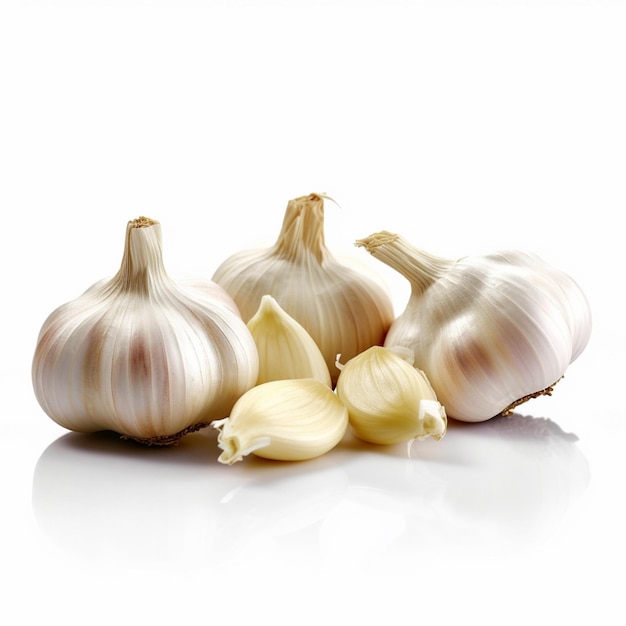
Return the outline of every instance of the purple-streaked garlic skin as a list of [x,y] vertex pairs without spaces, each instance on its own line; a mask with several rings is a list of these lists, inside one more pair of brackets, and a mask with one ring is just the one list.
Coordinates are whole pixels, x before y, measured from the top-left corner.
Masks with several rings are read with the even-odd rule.
[[258,357],[253,339],[232,301],[220,287],[212,283],[191,285],[177,284],[167,274],[163,265],[161,225],[153,220],[139,218],[128,223],[123,260],[119,271],[112,279],[99,281],[78,298],[59,307],[44,322],[38,338],[32,365],[32,378],[35,396],[48,416],[66,429],[82,432],[109,430],[140,440],[160,442],[193,427],[226,416],[238,398],[255,383],[258,371]]
[[385,338],[385,347],[401,346],[414,352],[415,366],[425,372],[448,416],[462,421],[481,422],[503,413],[523,399],[551,392],[552,388],[587,345],[591,331],[591,310],[586,296],[573,278],[550,265],[533,253],[517,250],[501,251],[481,256],[468,256],[455,261],[437,257],[420,250],[399,235],[382,231],[356,243],[401,274],[411,283],[411,294],[405,310],[395,319]]

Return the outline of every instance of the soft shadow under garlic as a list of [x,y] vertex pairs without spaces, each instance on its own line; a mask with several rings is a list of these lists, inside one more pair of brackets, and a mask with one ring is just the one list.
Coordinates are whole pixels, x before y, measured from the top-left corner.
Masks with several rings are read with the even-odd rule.
[[[531,440],[538,443],[543,442],[549,442],[553,440],[567,442],[575,442],[579,440],[576,434],[564,431],[558,424],[549,418],[521,414],[516,412],[509,415],[503,415],[492,418],[489,422],[473,425],[479,428],[483,427],[487,430],[498,434],[499,436]],[[466,427],[472,427],[472,425],[462,424]]]
[[52,542],[72,555],[100,564],[136,562],[151,567],[159,565],[201,565],[211,549],[216,521],[214,502],[222,498],[235,485],[236,475],[220,474],[220,466],[217,462],[215,435],[212,430],[207,433],[188,435],[177,446],[161,447],[148,447],[110,432],[91,434],[68,433],[50,444],[40,456],[33,474],[32,503],[35,519],[44,533]]
[[330,453],[309,461],[279,462],[252,457],[231,467],[218,463],[215,430],[188,435],[174,448],[148,448],[111,434],[89,435],[69,434],[59,438],[42,453],[33,475],[33,508],[35,518],[47,538],[72,556],[91,563],[169,569],[212,568],[235,573],[247,562],[303,567],[315,563],[338,570],[425,562],[430,556],[438,561],[451,554],[500,555],[518,550],[552,534],[589,483],[590,469],[574,435],[564,431],[552,420],[515,414],[479,424],[450,423],[444,439],[416,441],[408,457],[405,445],[382,446],[358,441],[349,434]]
[[101,431],[93,433],[70,432],[58,438],[42,453],[40,460],[51,451],[65,455],[72,455],[78,460],[83,454],[87,464],[98,459],[103,463],[108,463],[110,458],[113,469],[116,460],[122,460],[127,463],[144,463],[158,466],[181,465],[194,465],[205,466],[214,460],[206,450],[217,446],[217,437],[213,429],[206,427],[181,438],[177,443],[165,446],[155,445],[148,445],[112,431]]
[[[348,488],[340,506],[326,519],[322,535],[326,558],[336,564],[349,558],[357,567],[380,566],[380,561],[391,560],[397,565],[410,565],[431,557],[439,562],[448,555],[501,556],[518,552],[550,537],[589,484],[590,472],[587,460],[577,444],[577,436],[564,431],[552,420],[515,414],[478,424],[450,421],[446,436],[440,441],[429,439],[415,443],[408,458],[405,446],[377,446],[350,439],[345,442],[351,453],[346,465]],[[379,561],[371,556],[378,551]]]
[[99,565],[118,567],[132,563],[134,567],[154,569],[195,569],[235,561],[252,550],[279,543],[284,537],[304,537],[341,498],[346,486],[345,473],[332,453],[307,462],[276,462],[253,457],[233,467],[218,463],[217,432],[209,429],[186,437],[176,446],[148,447],[110,432],[91,434],[69,433],[57,439],[43,451],[34,470],[32,493],[32,505],[35,518],[45,536],[55,545],[75,558]]
[[479,425],[477,429],[466,428],[450,429],[447,454],[448,458],[464,458],[463,482],[443,464],[440,476],[445,482],[448,517],[456,528],[456,520],[462,519],[479,533],[484,532],[483,526],[494,528],[506,527],[521,544],[532,535],[550,533],[566,513],[572,501],[579,497],[589,484],[590,470],[587,460],[578,445],[577,435],[566,432],[550,419],[515,414],[505,417],[499,417]]

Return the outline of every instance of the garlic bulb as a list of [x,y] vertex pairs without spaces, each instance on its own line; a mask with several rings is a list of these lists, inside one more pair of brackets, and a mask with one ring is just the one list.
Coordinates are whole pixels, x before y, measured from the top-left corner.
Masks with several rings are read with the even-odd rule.
[[274,380],[300,378],[314,378],[331,387],[331,377],[325,360],[318,346],[304,328],[283,310],[273,297],[264,295],[258,310],[247,325],[255,341],[259,356],[259,372],[257,384]]
[[250,389],[238,400],[227,418],[214,421],[212,425],[219,431],[218,446],[223,450],[217,461],[231,465],[251,453],[267,459],[289,461],[306,460],[320,456],[335,447],[344,436],[348,426],[348,411],[329,387],[320,381],[312,379],[288,379],[267,382]]
[[550,394],[554,385],[587,345],[591,329],[591,314],[587,299],[575,281],[565,273],[550,266],[536,255],[521,251],[502,251],[487,255],[448,260],[421,251],[399,235],[383,231],[356,242],[381,261],[399,272],[411,282],[411,293],[406,309],[393,323],[386,337],[385,346],[403,346],[412,350],[415,356],[415,366],[424,371],[450,417],[469,422],[483,421],[511,410],[520,403],[543,394]]
[[169,278],[163,265],[161,224],[142,217],[128,223],[121,267],[113,278],[96,283],[81,296],[55,310],[44,323],[39,335],[33,360],[32,375],[35,394],[43,410],[54,420],[67,429],[84,432],[110,430],[147,443],[171,443],[187,432],[227,415],[237,399],[255,383],[258,372],[258,354],[251,334],[222,289],[209,283],[202,288],[182,287]]
[[335,366],[335,355],[341,352],[346,360],[373,345],[382,345],[386,332],[394,318],[391,297],[382,282],[337,260],[325,245],[324,232],[324,198],[318,193],[289,200],[281,231],[275,244],[271,248],[238,252],[226,259],[217,269],[212,278],[232,296],[246,322],[257,312],[263,295],[271,295],[288,314],[304,327],[318,345],[325,359],[334,384],[338,375]]
[[341,367],[336,389],[337,396],[348,408],[350,426],[356,436],[365,441],[377,444],[392,444],[430,437],[437,440],[444,436],[447,426],[447,419],[444,407],[438,402],[437,397],[425,374],[412,366],[413,353],[374,346],[353,358]]

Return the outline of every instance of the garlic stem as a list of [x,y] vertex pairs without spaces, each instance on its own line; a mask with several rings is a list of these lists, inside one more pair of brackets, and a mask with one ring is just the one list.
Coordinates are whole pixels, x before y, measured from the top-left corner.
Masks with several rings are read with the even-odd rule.
[[[161,228],[158,221],[142,216],[127,223],[126,238],[121,265],[117,274],[112,278],[110,286],[112,288],[147,296],[153,292],[156,285],[171,283],[164,266],[162,252],[162,241]],[[156,226],[156,230],[148,228]]]
[[278,239],[275,245],[275,253],[279,256],[295,261],[301,260],[311,254],[320,262],[324,259],[325,251],[324,222],[324,209],[323,196],[313,193],[308,195],[289,200]]
[[430,254],[415,247],[402,237],[387,231],[381,231],[370,236],[356,241],[355,246],[364,247],[370,254],[401,274],[410,281],[413,291],[417,294],[421,294],[449,270],[456,262]]

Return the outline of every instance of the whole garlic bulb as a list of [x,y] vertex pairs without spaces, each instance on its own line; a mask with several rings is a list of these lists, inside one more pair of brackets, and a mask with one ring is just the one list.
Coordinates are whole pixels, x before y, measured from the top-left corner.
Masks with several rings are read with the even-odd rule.
[[142,216],[128,223],[121,267],[113,278],[96,283],[81,296],[55,310],[44,323],[38,338],[32,365],[32,377],[35,394],[43,410],[55,421],[67,429],[83,432],[110,430],[142,442],[164,444],[174,442],[187,432],[227,415],[238,398],[255,384],[258,371],[258,356],[253,339],[231,300],[219,286],[210,283],[192,288],[176,284],[167,274],[163,265],[161,224]]
[[338,375],[335,365],[336,354],[341,353],[346,360],[373,345],[382,345],[386,333],[394,317],[392,298],[382,282],[339,261],[327,248],[324,237],[324,197],[318,193],[289,200],[281,229],[276,243],[271,248],[240,251],[227,258],[217,269],[212,278],[232,296],[246,322],[257,312],[263,295],[271,295],[285,312],[297,321],[311,335],[323,354],[334,384]]
[[591,332],[591,314],[588,301],[577,283],[567,274],[551,266],[534,254],[516,250],[450,260],[432,255],[418,249],[401,236],[383,231],[356,242],[374,256],[406,277],[411,285],[411,294],[405,310],[393,323],[386,337],[385,346],[401,346],[411,349],[415,356],[415,366],[424,371],[449,416],[464,421],[479,422],[509,411],[520,403],[543,394],[550,395],[553,386],[585,348]]

